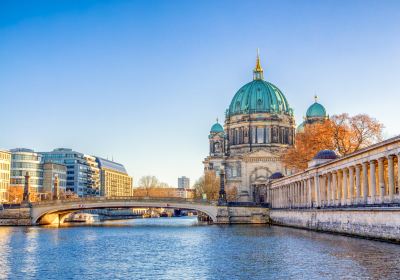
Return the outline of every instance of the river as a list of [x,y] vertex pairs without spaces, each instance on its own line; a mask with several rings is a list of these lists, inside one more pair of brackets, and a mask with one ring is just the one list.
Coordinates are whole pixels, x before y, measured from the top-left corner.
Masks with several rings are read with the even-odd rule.
[[185,279],[400,279],[400,245],[274,226],[256,226],[248,225],[222,226],[198,224],[195,217],[175,218],[143,219],[120,221],[111,221],[92,226],[40,227],[0,227],[0,279]]

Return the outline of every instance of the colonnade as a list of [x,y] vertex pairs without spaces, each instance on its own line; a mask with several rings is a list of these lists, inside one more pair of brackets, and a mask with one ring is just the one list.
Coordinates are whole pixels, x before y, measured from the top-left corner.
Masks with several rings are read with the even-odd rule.
[[399,190],[400,182],[400,154],[397,148],[395,153],[379,153],[375,154],[367,153],[367,156],[363,157],[358,154],[353,160],[351,156],[338,160],[334,160],[330,165],[329,159],[326,164],[309,169],[304,172],[273,181],[268,187],[267,193],[268,201],[272,208],[300,208],[323,207],[333,207],[364,206],[369,205],[378,206],[382,206],[400,202]]

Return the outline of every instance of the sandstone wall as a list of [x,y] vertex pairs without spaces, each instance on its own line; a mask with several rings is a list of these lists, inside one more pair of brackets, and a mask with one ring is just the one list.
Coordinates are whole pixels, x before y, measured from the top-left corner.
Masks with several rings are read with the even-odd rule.
[[325,231],[358,236],[370,238],[374,238],[400,242],[400,208],[360,208],[356,209],[316,209],[294,210],[270,210],[270,221],[272,224],[296,227],[320,231]]
[[268,208],[251,207],[229,207],[219,206],[218,208],[217,221],[214,221],[214,223],[221,224],[267,224],[269,221]]
[[0,213],[0,226],[28,226],[32,224],[31,221],[30,209],[28,208],[22,208],[18,209],[11,209],[1,210]]

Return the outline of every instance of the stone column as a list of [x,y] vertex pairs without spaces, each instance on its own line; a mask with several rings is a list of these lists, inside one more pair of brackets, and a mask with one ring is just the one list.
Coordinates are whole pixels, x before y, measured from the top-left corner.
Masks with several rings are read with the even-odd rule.
[[55,175],[54,180],[53,192],[53,196],[52,199],[54,200],[58,200],[59,198],[59,184],[58,175]]
[[316,206],[319,207],[320,205],[320,190],[319,179],[319,175],[315,175],[314,178],[314,188],[316,196]]
[[388,157],[388,176],[389,198],[389,202],[392,203],[394,198],[394,166],[393,157],[394,156],[390,155]]
[[385,188],[384,171],[384,158],[379,158],[378,161],[378,180],[379,186],[380,202],[381,204],[384,203],[384,198],[386,194]]
[[312,191],[311,178],[308,178],[307,181],[308,195],[307,199],[308,207],[311,208],[312,206]]
[[400,195],[400,152],[397,156],[398,162],[398,195]]
[[368,167],[367,162],[363,162],[362,165],[362,172],[363,190],[363,203],[366,204],[368,203]]
[[331,174],[329,173],[326,174],[327,178],[327,205],[330,206],[331,206]]
[[347,205],[348,190],[347,189],[347,170],[345,167],[342,172],[343,176],[342,175],[343,183],[343,196],[342,205]]
[[25,175],[24,189],[23,193],[23,197],[22,204],[29,204],[30,202],[30,194],[29,190],[30,186],[30,176],[28,170]]
[[337,174],[335,170],[333,173],[332,171],[332,204],[333,206],[337,206],[337,199],[336,201],[337,195]]
[[361,174],[360,165],[356,165],[355,170],[356,168],[356,200],[356,204],[360,204],[361,200],[360,201],[361,191],[361,182],[360,177],[361,179]]
[[371,201],[374,205],[375,202],[376,192],[376,169],[375,160],[371,160],[373,161],[370,161],[370,181]]
[[349,167],[349,198],[350,202],[348,203],[351,205],[353,204],[353,200],[354,186],[354,169],[351,165],[351,167]]
[[320,204],[321,206],[325,206],[326,204],[325,192],[326,188],[326,178],[323,174],[320,178]]
[[340,171],[338,169],[337,174],[337,187],[338,201],[338,205],[342,205],[342,175]]

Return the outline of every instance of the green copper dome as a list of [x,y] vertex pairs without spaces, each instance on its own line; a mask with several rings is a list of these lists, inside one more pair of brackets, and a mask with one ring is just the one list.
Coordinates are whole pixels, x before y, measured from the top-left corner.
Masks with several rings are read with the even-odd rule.
[[283,113],[293,115],[293,110],[290,108],[287,100],[283,93],[274,85],[268,82],[263,79],[263,70],[260,64],[259,58],[257,55],[257,63],[253,73],[254,73],[253,80],[239,89],[231,101],[227,114],[230,116],[239,114],[260,113]]
[[324,118],[327,116],[326,111],[326,110],[323,105],[322,105],[316,101],[315,102],[315,103],[311,105],[308,109],[306,113],[306,117],[309,118]]
[[212,133],[216,133],[223,132],[224,130],[222,126],[218,122],[214,124],[211,128],[210,132]]
[[297,133],[301,133],[304,132],[305,123],[303,122],[297,127],[296,131]]

